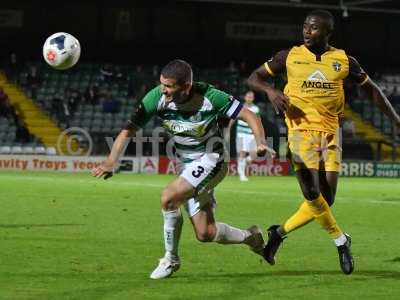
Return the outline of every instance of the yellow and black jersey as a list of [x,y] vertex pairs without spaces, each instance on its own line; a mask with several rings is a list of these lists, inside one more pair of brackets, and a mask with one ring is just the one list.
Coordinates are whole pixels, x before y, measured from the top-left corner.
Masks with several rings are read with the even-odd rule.
[[343,113],[344,107],[344,92],[343,83],[344,79],[348,78],[362,85],[368,80],[368,76],[353,57],[347,55],[344,50],[338,49],[331,47],[321,55],[314,54],[303,45],[286,50],[280,51],[264,65],[270,75],[283,74],[288,79],[283,93],[289,98],[290,102],[289,108],[285,115],[286,122],[289,130],[314,130],[326,132],[335,133],[338,127],[338,117]]

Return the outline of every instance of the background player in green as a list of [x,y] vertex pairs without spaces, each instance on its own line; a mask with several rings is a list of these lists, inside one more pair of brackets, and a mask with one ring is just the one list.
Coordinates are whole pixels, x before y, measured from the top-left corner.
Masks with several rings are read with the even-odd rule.
[[[264,250],[264,257],[271,264],[275,264],[275,255],[285,236],[290,232],[299,228],[316,219],[332,238],[338,250],[341,269],[346,274],[353,273],[354,263],[350,248],[352,243],[350,237],[339,228],[329,206],[333,204],[336,192],[340,166],[340,147],[338,142],[339,118],[343,112],[344,104],[343,79],[349,79],[360,85],[365,92],[396,125],[400,125],[400,118],[378,86],[370,79],[353,57],[347,55],[343,50],[335,48],[329,45],[329,39],[333,31],[334,25],[334,18],[328,11],[318,10],[312,12],[306,17],[303,27],[304,44],[300,46],[278,52],[273,58],[254,71],[248,81],[251,88],[267,94],[269,99],[276,108],[285,112],[286,122],[289,129],[289,134],[288,138],[292,161],[295,168],[298,181],[305,199],[297,212],[281,225],[274,225],[269,228],[268,233],[269,238]],[[287,84],[283,93],[269,85],[265,80],[276,74],[287,74]],[[300,137],[292,140],[291,136]]]
[[162,191],[161,200],[162,212],[164,219],[164,234],[165,254],[150,277],[154,279],[166,278],[179,269],[180,263],[178,252],[178,246],[183,222],[180,206],[184,205],[188,213],[198,240],[204,242],[215,242],[223,244],[247,244],[256,254],[261,254],[264,243],[260,229],[256,226],[252,226],[247,230],[243,230],[215,221],[213,210],[216,202],[214,197],[213,188],[223,179],[227,172],[223,142],[221,120],[241,118],[248,123],[254,134],[257,145],[257,153],[264,156],[269,148],[266,146],[264,130],[260,121],[253,112],[243,107],[241,103],[229,95],[205,83],[193,82],[193,75],[191,66],[183,60],[173,60],[162,69],[160,79],[161,85],[157,86],[146,95],[132,116],[126,127],[120,133],[114,143],[108,159],[100,166],[93,170],[93,175],[97,177],[107,176],[113,170],[122,154],[125,142],[130,137],[149,120],[152,116],[156,115],[161,118],[163,126],[174,139],[179,170],[179,176]]
[[[236,127],[236,151],[238,154],[238,158],[237,169],[240,181],[249,181],[245,174],[246,166],[254,160],[257,147],[253,133],[251,129],[246,122],[242,120],[238,120]],[[245,107],[253,112],[259,117],[260,110],[258,106],[254,104],[255,95],[253,91],[247,91],[244,97],[245,102],[244,105]]]

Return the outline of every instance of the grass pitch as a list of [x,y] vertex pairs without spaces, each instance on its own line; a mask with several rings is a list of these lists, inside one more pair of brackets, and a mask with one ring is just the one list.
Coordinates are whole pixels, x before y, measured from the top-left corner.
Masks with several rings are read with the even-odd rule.
[[[70,174],[1,172],[0,177],[1,188],[0,233],[0,299],[119,299],[357,299],[400,299],[400,186],[399,179],[341,178],[334,212],[341,227],[352,235],[356,269],[351,276],[343,275],[339,268],[336,249],[327,234],[320,229],[318,223],[313,223],[291,234],[279,252],[277,264],[272,267],[263,262],[244,246],[226,246],[215,244],[201,244],[195,240],[190,223],[185,215],[180,254],[182,259],[182,268],[169,279],[157,281],[149,279],[149,275],[163,254],[162,221],[159,204],[160,190],[174,177],[154,175],[118,175],[107,181],[95,179],[86,174]],[[250,182],[242,183],[235,177],[227,177],[217,188],[218,207],[216,213],[218,220],[243,228],[257,223],[263,228],[283,221],[296,210],[302,200],[295,177],[251,178]]]

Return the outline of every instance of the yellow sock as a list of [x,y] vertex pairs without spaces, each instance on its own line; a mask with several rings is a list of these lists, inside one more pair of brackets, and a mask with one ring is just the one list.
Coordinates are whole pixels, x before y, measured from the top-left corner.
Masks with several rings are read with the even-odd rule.
[[321,194],[320,194],[318,198],[311,201],[307,201],[308,206],[313,213],[314,217],[333,239],[336,239],[342,235],[343,233],[337,224],[329,206]]
[[309,202],[308,200],[304,200],[304,201],[294,215],[293,215],[284,223],[283,228],[286,234],[297,229],[305,225],[310,222],[314,219],[314,215],[307,202]]

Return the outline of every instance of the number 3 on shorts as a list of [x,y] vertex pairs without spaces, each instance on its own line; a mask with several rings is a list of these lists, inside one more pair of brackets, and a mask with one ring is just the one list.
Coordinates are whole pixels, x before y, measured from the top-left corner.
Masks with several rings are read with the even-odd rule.
[[201,175],[205,170],[202,166],[198,166],[197,169],[197,170],[192,171],[192,176],[196,178],[199,178]]

